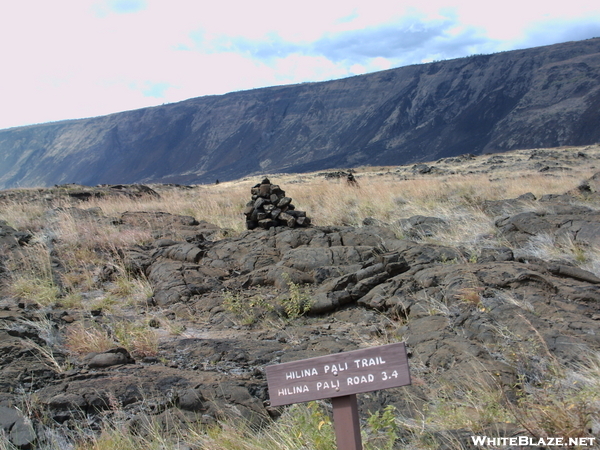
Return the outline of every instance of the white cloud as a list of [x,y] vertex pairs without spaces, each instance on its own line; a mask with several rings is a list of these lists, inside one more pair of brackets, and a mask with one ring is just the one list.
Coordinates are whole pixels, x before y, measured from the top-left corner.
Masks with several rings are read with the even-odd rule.
[[0,87],[0,128],[38,122],[99,115],[200,96],[279,84],[326,80],[408,64],[545,44],[600,35],[600,6],[589,0],[562,2],[530,3],[511,0],[496,4],[470,0],[430,0],[426,2],[373,0],[283,2],[274,0],[203,2],[192,0],[62,0],[55,2],[35,0],[31,2],[5,2],[0,8],[0,56],[3,62]]
[[143,0],[104,0],[93,4],[92,9],[98,17],[105,17],[110,14],[128,14],[137,12],[146,8],[148,4]]
[[353,64],[349,69],[350,72],[355,75],[359,75],[367,73],[367,69],[364,65],[360,64]]
[[285,83],[297,83],[301,81],[320,81],[333,79],[349,75],[346,69],[337,65],[328,59],[322,56],[310,56],[297,54],[293,54],[277,60],[274,65],[277,75],[278,84]]
[[392,66],[392,64],[390,60],[382,57],[376,57],[371,60],[370,65],[371,66],[373,71],[378,71],[390,69]]

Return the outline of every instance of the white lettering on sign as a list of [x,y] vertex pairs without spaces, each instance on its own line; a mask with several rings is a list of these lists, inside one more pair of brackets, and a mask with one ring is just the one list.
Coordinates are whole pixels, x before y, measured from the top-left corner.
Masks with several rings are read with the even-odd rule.
[[375,378],[373,374],[369,374],[367,375],[351,377],[347,377],[347,385],[349,386],[354,385],[358,385],[360,384],[374,382]]
[[333,364],[324,366],[324,373],[328,373],[330,372],[336,375],[339,372],[343,371],[348,370],[348,364],[346,361],[345,363]]
[[403,343],[397,343],[383,346],[312,358],[267,366],[266,370],[272,405],[277,406],[325,398],[332,398],[410,384],[410,375],[408,371],[408,361],[405,347]]
[[291,372],[287,372],[285,376],[287,380],[291,379],[295,379],[312,376],[314,375],[318,375],[318,372],[316,368],[307,368],[309,369],[304,369]]
[[385,381],[392,378],[398,378],[398,372],[395,370],[389,374],[386,372],[382,372],[382,380]]
[[354,364],[355,362],[357,368],[362,368],[367,367],[384,364],[387,363],[379,356],[378,356],[374,358],[366,358],[355,360],[354,359]]
[[339,378],[338,380],[334,380],[322,382],[317,382],[316,385],[317,391],[319,391],[322,389],[339,389],[340,385],[340,383]]
[[278,396],[282,396],[291,395],[302,393],[309,392],[309,389],[307,385],[297,385],[295,386],[289,387],[285,387],[278,390]]

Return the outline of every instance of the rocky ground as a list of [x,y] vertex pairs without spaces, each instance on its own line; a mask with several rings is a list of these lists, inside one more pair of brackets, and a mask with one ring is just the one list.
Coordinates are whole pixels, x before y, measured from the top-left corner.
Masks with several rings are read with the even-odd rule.
[[[234,235],[193,217],[151,212],[124,213],[109,219],[100,211],[86,209],[85,198],[101,195],[157,195],[156,190],[129,186],[90,188],[75,186],[17,193],[3,192],[3,200],[25,194],[32,201],[64,194],[74,199],[73,216],[133,229],[144,229],[154,237],[150,244],[118,248],[130,276],[147,278],[153,294],[121,309],[72,307],[59,302],[48,307],[5,293],[0,301],[0,425],[9,440],[18,448],[30,448],[76,430],[98,431],[105,421],[123,421],[133,430],[142,430],[147,423],[158,423],[166,431],[191,423],[212,424],[224,417],[242,417],[257,425],[278,418],[282,409],[270,407],[264,368],[268,365],[399,341],[407,343],[413,385],[358,396],[362,414],[393,405],[407,418],[415,421],[434,391],[464,383],[488,383],[514,396],[520,387],[539,384],[554,367],[579,367],[600,350],[600,277],[565,259],[541,259],[523,250],[539,236],[568,240],[578,249],[600,247],[600,171],[574,191],[485,202],[481,208],[495,222],[497,236],[480,236],[476,251],[430,243],[425,237],[453,224],[435,217],[408,217],[398,226],[367,219],[363,227],[335,226],[257,229]],[[133,320],[144,319],[149,331],[159,336],[156,352],[133,352],[120,347],[79,356],[63,345],[73,327],[110,329],[115,320]],[[32,245],[32,233],[3,224],[0,233],[3,259]],[[406,172],[434,173],[475,159],[468,156],[402,169]],[[566,164],[548,154],[528,160],[546,172]],[[110,268],[98,267],[98,290],[114,281]],[[505,435],[529,431],[517,422],[500,427]],[[596,408],[586,425],[589,434],[600,431]],[[67,269],[57,260],[51,264],[57,280]],[[4,282],[11,278],[7,267],[2,267]]]

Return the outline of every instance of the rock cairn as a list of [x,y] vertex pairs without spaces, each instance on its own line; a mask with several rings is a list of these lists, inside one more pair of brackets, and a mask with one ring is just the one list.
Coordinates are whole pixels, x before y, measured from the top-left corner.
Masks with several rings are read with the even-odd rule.
[[296,210],[290,197],[286,197],[285,192],[277,185],[271,184],[269,179],[265,178],[262,182],[251,188],[252,200],[248,202],[244,211],[246,218],[246,228],[250,230],[259,227],[264,229],[268,229],[275,226],[286,226],[292,228],[309,226],[311,222],[309,217],[307,217],[305,212]]

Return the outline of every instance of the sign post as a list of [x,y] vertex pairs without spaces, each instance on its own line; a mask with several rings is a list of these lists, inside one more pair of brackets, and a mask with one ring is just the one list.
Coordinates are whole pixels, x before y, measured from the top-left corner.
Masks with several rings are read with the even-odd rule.
[[356,394],[332,398],[334,426],[336,435],[336,441],[338,449],[351,450],[362,450],[362,444],[358,411],[358,406]]
[[362,446],[356,394],[411,384],[408,360],[404,343],[396,343],[381,346],[268,366],[266,370],[271,406],[278,406],[327,398],[332,398],[334,422],[338,450],[361,450]]

